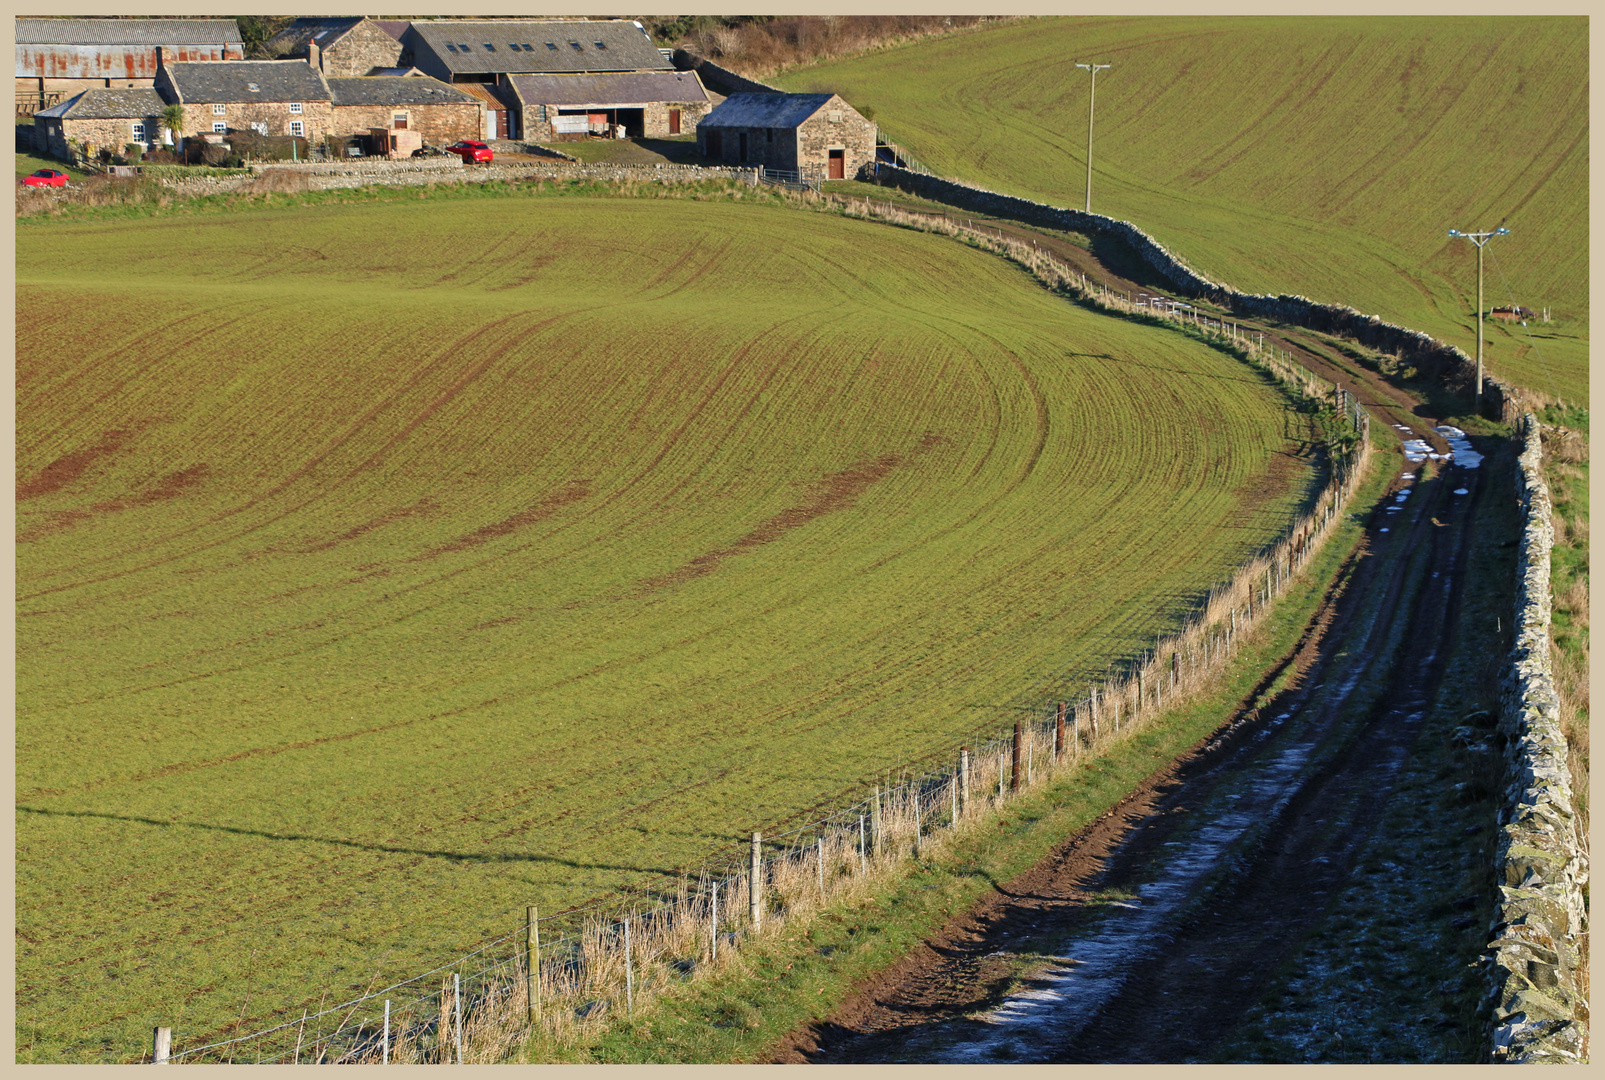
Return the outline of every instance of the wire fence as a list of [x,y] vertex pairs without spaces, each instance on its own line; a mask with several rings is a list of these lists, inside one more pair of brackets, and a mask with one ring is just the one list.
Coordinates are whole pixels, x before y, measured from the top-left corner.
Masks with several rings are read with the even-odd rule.
[[[541,916],[532,906],[518,925],[446,964],[331,1006],[283,1005],[270,1026],[236,1037],[198,1037],[193,1044],[169,1050],[170,1029],[160,1028],[145,1061],[260,1063],[429,1063],[506,1061],[533,1037],[560,1043],[596,1030],[669,987],[717,969],[745,944],[862,890],[913,857],[926,856],[1020,795],[1084,766],[1109,746],[1193,699],[1220,674],[1328,537],[1367,469],[1368,416],[1359,410],[1361,439],[1332,447],[1326,484],[1280,540],[1246,562],[1228,581],[1211,590],[1181,628],[1073,697],[1020,708],[1012,729],[911,762],[846,806],[753,835],[751,844],[718,852],[680,878],[671,893],[600,901],[585,908]],[[1307,373],[1223,329],[1211,331],[1234,343],[1289,390],[1339,419],[1352,421],[1347,399]],[[1005,253],[1069,285],[1075,271],[1017,243]],[[1107,298],[1108,302],[1136,312],[1135,300]]]

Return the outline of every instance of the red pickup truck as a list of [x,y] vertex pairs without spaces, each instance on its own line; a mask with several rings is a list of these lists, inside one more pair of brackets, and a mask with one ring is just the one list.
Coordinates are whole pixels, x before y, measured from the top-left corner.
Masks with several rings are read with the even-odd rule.
[[446,148],[448,152],[457,154],[461,156],[465,164],[481,162],[489,163],[493,161],[494,155],[490,147],[484,141],[468,140],[462,140]]

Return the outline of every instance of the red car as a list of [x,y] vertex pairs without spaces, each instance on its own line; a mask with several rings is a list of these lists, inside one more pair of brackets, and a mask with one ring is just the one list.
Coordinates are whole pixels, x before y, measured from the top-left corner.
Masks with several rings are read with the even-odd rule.
[[446,148],[447,152],[460,155],[465,163],[492,162],[494,155],[490,147],[484,141],[468,140],[462,140]]
[[65,187],[68,181],[68,175],[58,170],[50,169],[41,169],[23,179],[23,184],[27,186],[44,187]]

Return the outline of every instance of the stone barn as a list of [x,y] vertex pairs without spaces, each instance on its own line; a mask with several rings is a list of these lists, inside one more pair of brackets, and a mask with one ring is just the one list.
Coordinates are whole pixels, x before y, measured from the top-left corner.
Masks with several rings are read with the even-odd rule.
[[325,79],[331,95],[333,132],[341,135],[370,132],[375,129],[415,131],[426,144],[445,145],[461,139],[480,139],[485,129],[485,105],[477,97],[429,77],[370,77]]
[[158,67],[158,50],[163,49],[168,60],[217,61],[243,58],[243,41],[234,19],[96,19],[18,18],[14,21],[16,61],[15,106],[19,118],[63,102],[66,98],[88,89],[152,87]]
[[378,70],[406,65],[405,49],[398,39],[376,23],[363,17],[326,17],[322,18],[299,18],[269,40],[269,47],[283,57],[305,60],[327,77],[355,77],[373,74]]
[[73,159],[68,140],[121,153],[129,143],[137,143],[148,149],[161,137],[161,116],[165,103],[153,88],[99,88],[82,92],[62,103],[34,113],[35,147],[63,160]]
[[726,98],[703,119],[697,128],[699,151],[707,158],[741,164],[762,165],[768,169],[818,175],[827,179],[852,179],[874,162],[876,127],[836,94],[795,94],[739,93]]
[[588,74],[512,75],[508,81],[519,99],[523,138],[536,142],[550,142],[568,138],[580,138],[617,126],[626,137],[663,137],[694,133],[702,117],[710,110],[710,100],[695,72],[665,71]]
[[271,136],[298,136],[319,143],[332,131],[331,95],[323,76],[304,61],[282,61],[233,61],[210,63],[164,63],[157,72],[156,89],[166,101],[184,105],[186,124],[183,135],[198,136],[235,130],[252,131]]

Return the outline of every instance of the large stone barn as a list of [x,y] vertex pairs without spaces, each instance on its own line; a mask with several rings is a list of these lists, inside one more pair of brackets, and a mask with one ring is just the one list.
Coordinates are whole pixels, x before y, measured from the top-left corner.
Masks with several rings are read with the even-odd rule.
[[737,93],[725,99],[702,120],[697,130],[700,153],[709,158],[836,179],[851,179],[874,161],[876,127],[836,94]]
[[427,144],[445,145],[461,139],[482,139],[485,126],[485,106],[478,98],[429,77],[371,77],[326,79],[332,101],[332,126],[336,134],[368,133],[377,128],[416,131]]
[[149,148],[162,138],[161,116],[165,103],[156,90],[148,87],[133,88],[101,88],[84,91],[57,105],[34,113],[34,147],[64,160],[73,158],[69,143],[108,149],[120,154],[130,142]]
[[506,83],[506,76],[521,74],[589,73],[627,71],[672,70],[672,65],[638,23],[621,20],[575,21],[514,21],[414,20],[403,34],[402,43],[411,49],[411,62],[426,74],[446,82]]
[[158,49],[164,50],[168,60],[215,61],[244,58],[243,43],[237,24],[231,19],[90,19],[19,18],[14,21],[16,36],[15,106],[18,117],[61,103],[72,94],[95,88],[153,87],[158,65]]
[[398,38],[376,23],[363,17],[326,17],[322,18],[298,18],[268,41],[271,56],[275,53],[285,58],[303,59],[329,77],[354,77],[375,74],[377,70],[405,65],[403,54],[405,50]]
[[271,136],[298,136],[320,143],[332,130],[331,95],[323,76],[304,61],[235,61],[211,63],[164,63],[157,73],[156,88],[165,100],[185,106],[185,136],[248,130]]
[[519,100],[524,138],[538,143],[585,137],[616,127],[627,137],[661,137],[694,133],[700,120],[711,108],[708,96],[695,72],[661,71],[583,74],[512,75],[508,80]]

